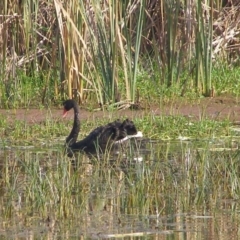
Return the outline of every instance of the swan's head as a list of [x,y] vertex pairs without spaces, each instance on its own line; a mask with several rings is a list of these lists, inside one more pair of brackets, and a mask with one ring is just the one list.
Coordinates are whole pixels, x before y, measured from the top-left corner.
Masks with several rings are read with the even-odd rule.
[[64,109],[63,110],[63,117],[65,117],[66,116],[68,111],[72,109],[76,104],[76,102],[74,100],[70,99],[63,102],[63,104]]

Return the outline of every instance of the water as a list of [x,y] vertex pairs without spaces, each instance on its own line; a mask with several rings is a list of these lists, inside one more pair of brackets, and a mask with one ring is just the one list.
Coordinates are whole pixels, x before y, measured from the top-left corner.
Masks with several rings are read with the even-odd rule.
[[89,158],[83,155],[78,156],[76,161],[72,164],[63,154],[62,148],[57,144],[33,146],[22,146],[8,147],[6,143],[0,150],[0,233],[1,239],[26,239],[30,238],[53,239],[70,239],[74,238],[93,239],[119,238],[132,239],[237,239],[239,235],[238,227],[240,222],[238,201],[240,189],[239,175],[240,163],[240,158],[237,139],[207,139],[200,141],[178,141],[170,142],[147,140],[132,142],[117,153],[109,155],[101,156],[101,160],[95,157]]

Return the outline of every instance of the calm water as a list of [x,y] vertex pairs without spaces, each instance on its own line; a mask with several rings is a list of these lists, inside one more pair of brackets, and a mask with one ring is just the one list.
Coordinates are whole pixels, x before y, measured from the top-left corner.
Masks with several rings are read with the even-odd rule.
[[240,186],[239,182],[240,158],[237,140],[223,140],[183,141],[169,142],[142,140],[123,147],[124,151],[120,149],[119,153],[95,158],[91,158],[81,155],[73,164],[63,155],[61,147],[53,142],[51,146],[29,147],[16,146],[12,147],[3,146],[0,150],[0,239],[79,239],[104,239],[108,238],[141,239],[238,239],[239,233],[240,216],[238,195]]

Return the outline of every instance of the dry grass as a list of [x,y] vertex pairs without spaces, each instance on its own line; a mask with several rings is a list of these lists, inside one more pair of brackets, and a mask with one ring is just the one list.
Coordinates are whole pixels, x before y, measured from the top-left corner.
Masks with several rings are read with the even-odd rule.
[[[17,88],[20,80],[18,74],[19,70],[28,76],[34,72],[43,75],[44,87],[41,94],[43,103],[47,97],[46,92],[52,78],[55,82],[55,98],[66,95],[71,98],[76,98],[80,101],[85,101],[92,92],[96,94],[97,101],[102,104],[108,104],[116,102],[122,102],[128,106],[138,101],[136,85],[138,69],[139,64],[151,74],[151,62],[145,62],[147,57],[141,58],[147,55],[152,62],[157,63],[163,80],[159,84],[165,83],[169,86],[179,83],[182,72],[188,71],[192,73],[195,66],[194,59],[197,49],[195,48],[196,34],[199,29],[196,20],[197,6],[189,4],[183,5],[180,0],[173,4],[168,1],[159,0],[151,1],[129,1],[127,5],[121,2],[111,5],[106,1],[96,2],[92,1],[81,4],[77,1],[42,0],[38,1],[24,1],[20,3],[13,1],[3,1],[0,5],[0,59],[1,63],[0,74],[3,81],[2,91],[8,92],[8,88]],[[217,60],[220,56],[234,63],[238,61],[239,49],[240,14],[238,1],[232,3],[222,7],[223,3],[217,0],[212,2],[212,8],[208,5],[201,4],[202,19],[205,19],[203,31],[212,26],[213,31],[209,44],[212,48],[211,58],[207,61]],[[141,7],[145,10],[142,14],[143,22],[138,19]],[[192,87],[191,79],[186,81],[184,87]],[[209,25],[209,16],[213,16],[213,24]],[[211,84],[209,84],[207,91],[211,90]],[[200,88],[198,83],[195,88]],[[200,85],[204,85],[203,81]]]

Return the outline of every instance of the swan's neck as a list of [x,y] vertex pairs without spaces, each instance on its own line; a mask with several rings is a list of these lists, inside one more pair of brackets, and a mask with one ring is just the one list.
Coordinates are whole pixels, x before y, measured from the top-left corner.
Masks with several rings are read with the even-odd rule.
[[66,144],[69,146],[76,142],[77,140],[80,129],[80,125],[79,108],[77,104],[76,104],[73,109],[74,111],[74,120],[72,129],[69,135],[66,139]]

